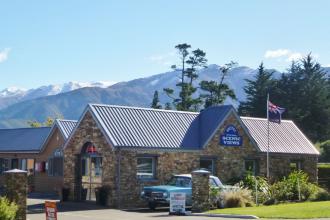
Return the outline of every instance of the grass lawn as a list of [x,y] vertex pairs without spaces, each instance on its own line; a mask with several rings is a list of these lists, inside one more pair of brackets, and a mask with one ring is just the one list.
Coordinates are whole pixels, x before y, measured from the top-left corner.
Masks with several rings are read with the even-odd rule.
[[294,203],[282,204],[278,205],[266,206],[253,207],[241,208],[233,208],[219,209],[210,211],[210,213],[225,214],[234,214],[249,215],[253,215],[257,216],[261,218],[294,218],[298,219],[309,218],[330,218],[330,201],[325,201],[323,202],[314,202]]

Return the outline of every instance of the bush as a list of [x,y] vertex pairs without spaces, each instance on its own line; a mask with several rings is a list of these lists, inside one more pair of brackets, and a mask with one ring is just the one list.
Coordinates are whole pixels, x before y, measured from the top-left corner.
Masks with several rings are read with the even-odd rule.
[[311,195],[309,199],[313,201],[325,201],[330,200],[330,193],[325,190],[325,189],[318,187],[318,188],[317,192]]
[[251,195],[251,191],[247,189],[241,189],[234,191],[224,192],[223,199],[224,197],[224,206],[225,208],[242,207],[249,207],[253,205],[253,200]]
[[[290,173],[288,177],[284,177],[282,180],[277,182],[272,185],[271,190],[272,198],[276,200],[277,201],[295,201],[299,200],[304,201],[309,199],[319,191],[319,187],[316,185],[312,183],[308,182],[308,178],[307,174],[306,174],[301,171],[295,171],[291,173]],[[299,188],[300,190],[300,196],[299,193]]]
[[10,203],[8,199],[4,197],[1,197],[0,200],[0,219],[3,220],[15,220],[17,211],[18,211],[18,206],[14,203]]
[[210,188],[210,192],[209,190],[210,198],[210,205],[211,209],[216,208],[220,208],[222,207],[221,203],[222,205],[221,190],[219,188],[211,187]]
[[[265,177],[257,176],[256,177],[249,174],[240,182],[240,186],[248,189],[251,190],[253,198],[254,199],[255,199],[257,194],[258,199],[258,203],[263,203],[267,201],[271,198],[270,187],[266,178]],[[257,193],[256,190],[256,179],[257,181]]]

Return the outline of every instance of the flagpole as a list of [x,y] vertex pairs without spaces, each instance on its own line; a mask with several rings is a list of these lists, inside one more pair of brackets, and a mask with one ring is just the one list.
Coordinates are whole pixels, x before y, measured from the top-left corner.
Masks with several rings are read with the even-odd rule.
[[267,111],[267,179],[269,180],[270,175],[269,174],[269,139],[270,135],[269,128],[269,93],[267,93],[267,109],[266,107]]

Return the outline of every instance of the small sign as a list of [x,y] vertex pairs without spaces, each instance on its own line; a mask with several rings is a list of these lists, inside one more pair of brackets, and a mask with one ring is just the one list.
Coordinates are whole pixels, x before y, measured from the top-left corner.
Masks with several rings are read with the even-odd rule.
[[185,213],[186,198],[186,194],[184,193],[183,193],[174,192],[170,193],[170,214],[184,215]]
[[87,153],[90,154],[96,154],[97,152],[96,147],[93,145],[91,145],[87,147]]
[[46,220],[57,220],[57,211],[56,202],[49,201],[45,201],[45,208],[46,216]]
[[220,137],[220,144],[224,146],[242,146],[243,139],[242,136],[239,135],[238,131],[234,125],[228,125],[225,130],[223,134]]

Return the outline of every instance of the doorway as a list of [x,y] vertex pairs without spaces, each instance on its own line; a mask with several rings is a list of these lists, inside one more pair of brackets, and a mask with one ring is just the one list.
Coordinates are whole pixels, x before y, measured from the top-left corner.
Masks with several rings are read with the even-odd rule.
[[89,142],[85,143],[82,149],[81,156],[81,181],[82,185],[81,192],[81,199],[87,201],[96,201],[96,189],[102,185],[102,157],[97,150],[93,143]]

